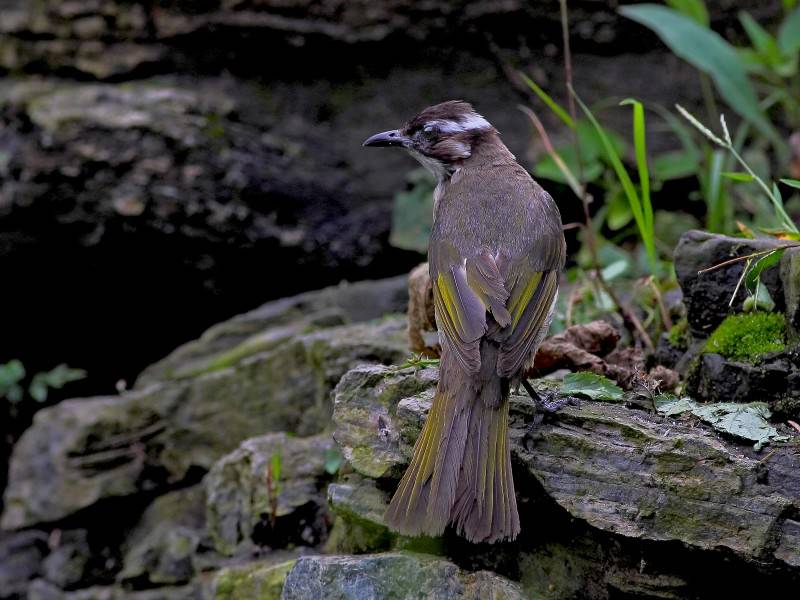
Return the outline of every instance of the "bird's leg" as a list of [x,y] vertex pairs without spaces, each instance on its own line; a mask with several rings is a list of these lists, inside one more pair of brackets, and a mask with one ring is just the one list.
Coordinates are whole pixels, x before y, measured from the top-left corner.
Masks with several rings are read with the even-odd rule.
[[[580,399],[569,396],[564,398],[548,399],[543,398],[531,385],[525,378],[521,378],[521,383],[527,392],[534,401],[544,412],[555,413],[563,407],[567,405],[576,406],[580,407]],[[551,398],[556,394],[553,394],[549,397]]]

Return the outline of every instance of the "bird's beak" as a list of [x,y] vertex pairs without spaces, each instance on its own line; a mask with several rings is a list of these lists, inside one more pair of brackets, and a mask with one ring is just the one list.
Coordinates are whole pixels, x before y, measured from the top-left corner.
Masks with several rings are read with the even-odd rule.
[[400,130],[392,130],[376,134],[366,139],[362,145],[365,147],[385,147],[396,146],[401,147],[406,146],[409,140],[401,134]]

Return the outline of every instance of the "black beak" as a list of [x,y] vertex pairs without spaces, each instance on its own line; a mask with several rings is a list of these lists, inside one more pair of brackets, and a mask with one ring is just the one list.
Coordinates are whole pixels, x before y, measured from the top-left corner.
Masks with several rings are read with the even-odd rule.
[[364,141],[362,145],[366,147],[388,147],[395,146],[402,147],[406,145],[409,140],[401,134],[399,130],[392,130],[373,135]]

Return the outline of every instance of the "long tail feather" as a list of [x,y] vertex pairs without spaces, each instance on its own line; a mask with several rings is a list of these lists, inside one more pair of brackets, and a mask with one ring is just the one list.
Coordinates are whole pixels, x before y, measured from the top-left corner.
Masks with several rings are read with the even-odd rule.
[[[487,368],[472,376],[467,375],[445,355],[442,362],[439,385],[427,420],[416,443],[412,460],[398,487],[385,516],[388,526],[406,535],[440,535],[449,523],[453,523],[459,532],[472,542],[492,542],[516,537],[520,529],[512,476],[507,431],[508,409],[508,382],[496,375],[493,369],[494,360],[486,360]],[[482,360],[495,358],[494,348],[483,347],[482,354],[489,350]]]

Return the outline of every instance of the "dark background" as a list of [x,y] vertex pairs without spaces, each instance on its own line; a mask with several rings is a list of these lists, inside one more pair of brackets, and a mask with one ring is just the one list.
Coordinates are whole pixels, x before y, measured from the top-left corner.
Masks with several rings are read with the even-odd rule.
[[[0,363],[16,357],[33,373],[63,362],[88,370],[89,378],[71,387],[71,393],[105,393],[212,324],[270,299],[347,280],[381,277],[405,272],[423,257],[388,245],[392,195],[408,186],[406,175],[416,165],[402,153],[365,151],[359,145],[370,134],[397,126],[425,106],[449,99],[467,99],[499,129],[513,152],[529,167],[540,148],[517,104],[534,100],[513,81],[513,70],[522,70],[563,100],[561,36],[557,2],[491,1],[373,1],[167,0],[138,3],[119,0],[46,1],[0,0],[0,339]],[[652,33],[616,15],[616,1],[570,2],[576,88],[588,101],[632,96],[666,105],[699,101],[697,74],[665,49]],[[780,14],[780,2],[709,1],[714,28],[736,35],[736,11],[745,8],[761,23]],[[551,186],[566,222],[577,218],[577,204],[564,190]],[[654,130],[654,145],[669,146],[675,140]]]

